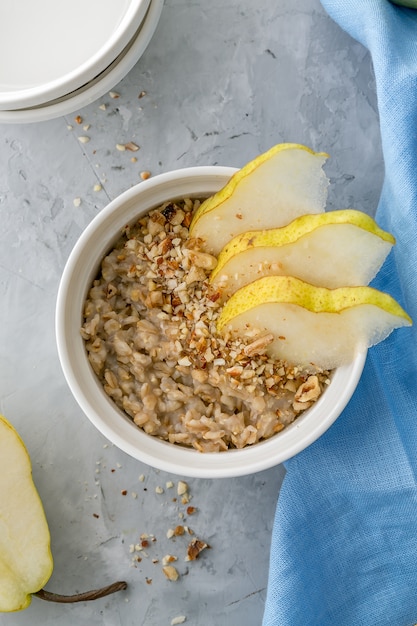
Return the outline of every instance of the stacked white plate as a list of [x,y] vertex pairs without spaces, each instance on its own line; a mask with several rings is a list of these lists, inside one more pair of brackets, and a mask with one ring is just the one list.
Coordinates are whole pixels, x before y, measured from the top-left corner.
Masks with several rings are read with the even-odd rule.
[[22,123],[42,121],[65,115],[81,108],[99,98],[114,87],[130,70],[142,55],[153,35],[159,20],[163,5],[163,0],[37,0],[0,0],[0,123]]

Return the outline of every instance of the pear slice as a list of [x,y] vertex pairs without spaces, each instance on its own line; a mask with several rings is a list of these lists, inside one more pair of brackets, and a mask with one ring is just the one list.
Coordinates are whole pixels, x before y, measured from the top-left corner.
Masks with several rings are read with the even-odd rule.
[[26,609],[31,603],[32,595],[50,602],[65,603],[84,602],[98,599],[127,588],[126,581],[118,581],[104,587],[69,596],[58,594],[46,590],[42,587],[49,579],[53,570],[53,561],[50,546],[50,533],[42,504],[32,478],[31,463],[27,450],[19,435],[10,423],[0,414],[0,612],[11,612]]
[[25,446],[17,432],[4,417],[0,415],[0,612],[18,611],[25,608],[31,603],[31,594],[41,589],[51,576],[53,568],[53,562],[50,547],[50,535],[42,504],[32,478],[31,463]]
[[328,180],[321,168],[329,155],[314,152],[305,146],[289,143],[276,145],[250,162],[237,172],[221,190],[203,202],[195,213],[190,226],[190,236],[203,239],[205,251],[215,255],[234,237],[246,231],[280,227],[288,223],[300,215],[323,212],[326,204]]
[[219,289],[223,297],[227,297],[245,285],[263,276],[272,275],[284,275],[297,277],[313,285],[331,288],[346,286],[366,285],[374,278],[395,242],[392,235],[380,229],[374,220],[364,212],[349,209],[319,214],[313,214],[301,216],[282,228],[248,232],[237,236],[224,247],[218,258],[218,262],[210,277],[210,281],[214,287]]
[[273,335],[273,340],[266,349],[270,356],[310,369],[332,369],[351,362],[357,353],[363,351],[386,338],[393,329],[413,324],[410,317],[392,297],[368,286],[342,287],[332,290],[311,285],[294,277],[282,276],[268,276],[257,280],[238,290],[223,307],[217,322],[217,330],[223,334],[229,332],[242,338],[253,337],[258,333]]

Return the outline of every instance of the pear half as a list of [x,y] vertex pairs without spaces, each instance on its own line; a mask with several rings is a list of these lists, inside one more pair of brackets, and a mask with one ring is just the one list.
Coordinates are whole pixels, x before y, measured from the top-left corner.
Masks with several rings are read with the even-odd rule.
[[4,417],[0,415],[0,611],[5,612],[17,611],[25,608],[31,603],[31,594],[41,589],[51,576],[53,568],[53,562],[50,547],[50,535],[42,504],[32,478],[31,464],[27,450],[18,433]]
[[327,198],[328,179],[321,168],[329,155],[313,152],[310,148],[297,144],[286,143],[276,145],[247,164],[235,174],[221,190],[203,202],[194,215],[190,227],[190,236],[202,239],[206,251],[217,256],[221,249],[234,237],[246,231],[280,227],[288,223],[300,215],[323,212]]
[[332,290],[311,285],[294,277],[282,276],[271,276],[261,278],[238,290],[223,307],[217,323],[217,330],[223,334],[228,332],[243,337],[268,333],[274,336],[267,350],[270,356],[313,370],[335,368],[352,361],[358,352],[363,351],[386,338],[394,328],[412,325],[411,319],[398,303],[389,295],[367,286],[351,287],[342,287]]
[[325,213],[305,215],[295,219],[289,224],[281,228],[244,233],[236,237],[225,246],[218,257],[218,262],[210,277],[211,284],[220,290],[223,297],[227,297],[245,285],[263,276],[272,275],[281,275],[294,276],[314,285],[332,288],[347,286],[367,285],[375,276],[395,242],[394,236],[380,229],[372,218],[363,212],[349,209]]

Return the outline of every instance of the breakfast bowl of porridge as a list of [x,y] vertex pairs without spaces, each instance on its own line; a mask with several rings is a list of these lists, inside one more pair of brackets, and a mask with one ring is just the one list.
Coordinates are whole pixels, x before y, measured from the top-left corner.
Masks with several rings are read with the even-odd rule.
[[[279,347],[292,332],[288,325],[277,331],[273,325],[280,316],[285,322],[297,304],[286,305],[285,313],[258,298],[279,280],[289,281],[283,269],[279,277],[269,270],[249,281],[232,296],[223,287],[227,272],[220,281],[216,272],[224,245],[215,233],[205,238],[200,223],[208,203],[237,176],[238,169],[218,166],[184,168],[147,179],[120,195],[101,211],[80,236],[65,266],[58,293],[56,312],[56,334],[59,357],[67,383],[84,414],[108,440],[133,457],[155,468],[185,476],[212,478],[244,475],[267,469],[294,456],[321,436],[337,419],[355,391],[366,359],[367,345],[359,342],[344,362],[301,356],[291,362],[291,348],[280,357]],[[324,325],[331,345],[333,332],[340,336],[340,329],[332,329],[333,318],[344,318],[340,311],[321,313],[332,316]],[[247,308],[263,310],[256,323],[245,318]],[[246,308],[233,312],[240,302],[232,300],[243,291]],[[238,227],[246,218],[243,204]],[[265,323],[265,316],[273,316],[272,327]],[[243,317],[243,323],[233,325],[230,321]],[[304,284],[303,277],[296,276],[297,285]],[[228,229],[227,218],[220,230]],[[310,211],[302,207],[302,216]],[[207,246],[211,236],[215,244]]]

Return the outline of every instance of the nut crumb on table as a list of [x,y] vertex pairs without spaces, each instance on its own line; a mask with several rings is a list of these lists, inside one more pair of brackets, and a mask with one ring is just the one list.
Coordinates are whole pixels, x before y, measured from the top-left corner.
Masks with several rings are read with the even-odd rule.
[[90,362],[110,398],[131,417],[135,424],[147,433],[177,444],[193,447],[201,452],[222,451],[232,448],[242,448],[274,435],[282,430],[316,401],[329,381],[329,371],[319,372],[314,375],[286,363],[269,358],[265,352],[269,342],[268,334],[251,333],[243,340],[217,334],[215,325],[221,309],[219,294],[210,286],[208,278],[216,263],[215,257],[202,251],[201,240],[190,238],[188,229],[193,212],[200,204],[199,200],[186,199],[178,202],[167,202],[124,229],[115,247],[103,260],[99,275],[91,287],[85,306],[82,334]]

